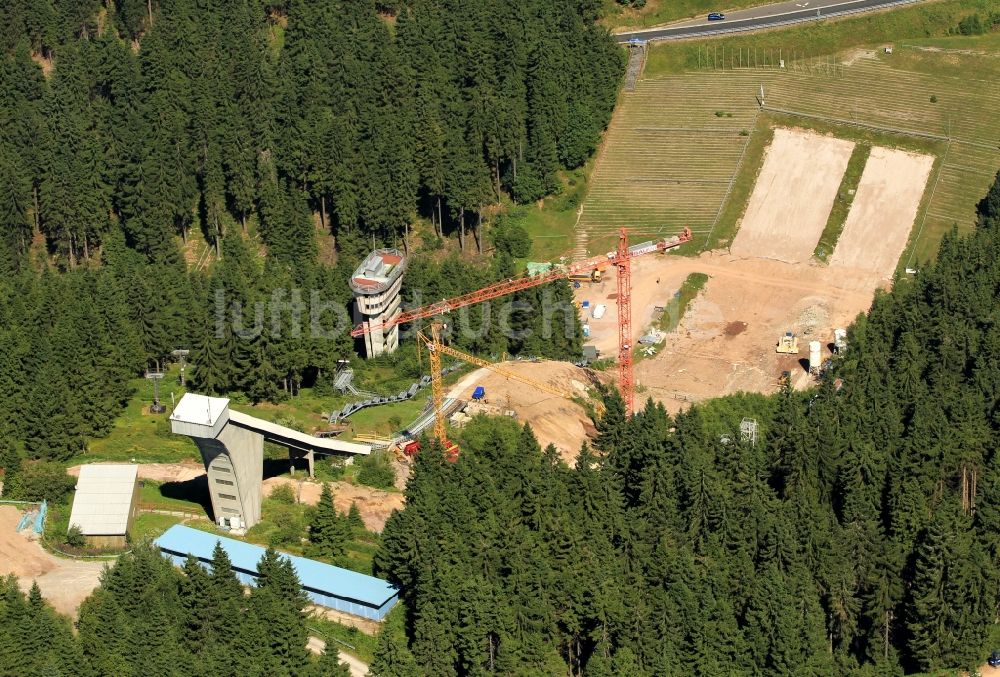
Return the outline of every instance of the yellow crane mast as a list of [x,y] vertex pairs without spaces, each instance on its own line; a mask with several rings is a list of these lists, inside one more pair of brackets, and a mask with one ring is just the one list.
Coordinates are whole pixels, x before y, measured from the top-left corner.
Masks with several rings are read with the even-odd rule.
[[572,400],[575,394],[522,375],[514,371],[443,344],[440,337],[441,324],[434,322],[431,326],[431,338],[418,331],[417,336],[428,348],[431,371],[433,400],[435,411],[434,435],[443,445],[447,446],[443,405],[443,390],[440,357],[442,353],[478,366],[488,369],[505,377],[520,382],[556,396]]
[[428,348],[431,371],[433,404],[435,411],[434,436],[443,447],[447,447],[448,443],[445,432],[445,425],[443,407],[443,391],[440,354],[441,354],[440,327],[439,323],[433,323],[431,329],[433,339],[429,340],[422,332],[418,332],[418,337],[425,342]]

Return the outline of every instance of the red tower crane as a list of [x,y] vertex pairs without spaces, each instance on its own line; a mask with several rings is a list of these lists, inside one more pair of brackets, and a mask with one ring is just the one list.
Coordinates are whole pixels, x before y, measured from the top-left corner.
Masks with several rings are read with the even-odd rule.
[[[618,386],[626,408],[626,415],[631,415],[633,410],[633,383],[632,360],[630,264],[632,259],[651,253],[666,251],[677,247],[691,240],[692,234],[689,228],[685,228],[680,235],[656,241],[652,241],[632,246],[628,245],[627,229],[621,227],[617,249],[606,254],[576,262],[540,275],[512,278],[460,296],[404,311],[378,326],[382,329],[448,313],[460,308],[500,297],[557,280],[591,272],[611,265],[617,268],[617,297],[619,336],[619,351],[618,355],[619,379]],[[357,337],[366,334],[365,326],[359,324],[352,330],[351,335]]]
[[[627,230],[621,227],[616,258],[617,276],[617,311],[619,335],[618,345],[619,349],[618,359],[619,389],[624,404],[626,416],[631,416],[633,412],[634,397],[632,355],[631,310],[631,288],[630,275],[631,255],[628,247]],[[685,233],[691,236],[686,228]]]

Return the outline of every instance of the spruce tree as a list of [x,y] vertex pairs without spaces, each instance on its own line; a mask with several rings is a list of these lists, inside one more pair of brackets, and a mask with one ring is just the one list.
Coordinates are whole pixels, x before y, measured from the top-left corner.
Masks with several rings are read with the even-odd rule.
[[329,485],[325,482],[309,529],[310,553],[316,556],[331,559],[344,555],[349,537],[349,526],[346,518],[338,513],[333,502],[333,494]]

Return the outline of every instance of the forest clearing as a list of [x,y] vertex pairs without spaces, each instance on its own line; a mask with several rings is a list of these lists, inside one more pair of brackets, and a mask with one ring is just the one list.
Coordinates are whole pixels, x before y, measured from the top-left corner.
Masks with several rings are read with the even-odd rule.
[[[541,446],[555,445],[563,459],[570,464],[575,460],[582,444],[591,441],[596,432],[590,413],[576,401],[563,398],[510,379],[487,369],[478,369],[465,377],[449,392],[448,397],[470,399],[472,391],[477,386],[484,386],[490,404],[501,410],[512,410],[519,422],[530,424]],[[507,369],[575,394],[582,400],[589,400],[588,390],[592,390],[592,380],[597,378],[606,382],[611,381],[606,374],[583,369],[566,362],[550,361],[513,361],[502,365]]]
[[16,527],[22,515],[22,511],[10,505],[2,505],[0,509],[0,576],[11,574],[17,577],[19,586],[26,592],[31,588],[33,582],[37,582],[45,598],[59,612],[75,619],[80,605],[99,584],[99,577],[105,566],[114,560],[82,560],[57,557],[48,552],[35,540],[28,537],[29,530],[17,532]]

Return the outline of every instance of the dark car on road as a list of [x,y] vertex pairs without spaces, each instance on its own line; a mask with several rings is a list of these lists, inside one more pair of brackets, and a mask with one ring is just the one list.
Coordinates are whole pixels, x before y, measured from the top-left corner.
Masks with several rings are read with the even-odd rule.
[[723,20],[725,19],[725,14],[717,12],[713,12],[708,15],[707,19],[710,21]]
[[994,650],[991,654],[988,660],[988,664],[992,667],[1000,667],[1000,650]]

